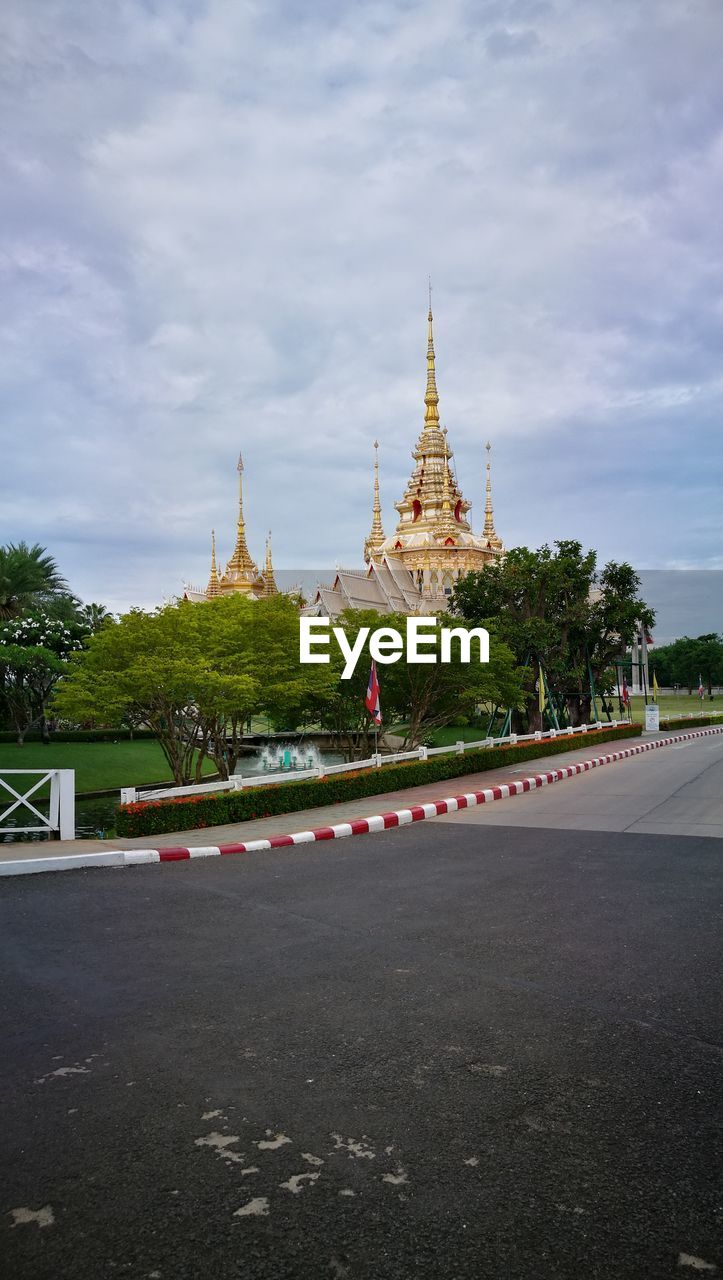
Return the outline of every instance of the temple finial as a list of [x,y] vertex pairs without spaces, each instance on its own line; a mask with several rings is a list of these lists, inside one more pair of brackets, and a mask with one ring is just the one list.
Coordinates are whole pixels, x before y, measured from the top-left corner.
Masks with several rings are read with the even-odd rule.
[[272,537],[271,530],[269,530],[266,542],[264,571],[263,575],[264,583],[264,593],[267,597],[278,593],[278,588],[275,580],[272,561]]
[[433,338],[433,318],[431,302],[431,280],[430,278],[429,288],[428,335],[427,366],[427,382],[425,394],[425,427],[439,428],[439,421],[438,405],[439,401],[436,383],[435,356]]
[[243,478],[244,466],[241,453],[239,453],[237,468],[239,479],[239,493],[236,541],[233,554],[226,567],[224,578],[230,581],[251,580],[257,575],[257,567],[251,557],[246,543],[245,528],[243,513]]
[[367,563],[373,558],[385,540],[385,536],[382,524],[380,499],[378,465],[378,455],[379,443],[375,439],[374,444],[375,455],[374,466],[373,509],[373,515],[370,533],[365,542],[364,557]]
[[486,490],[485,513],[485,521],[483,535],[486,538],[496,538],[493,516],[493,512],[491,490],[491,472],[490,457],[492,445],[488,440],[485,447],[487,453],[486,472]]
[[212,546],[211,567],[209,579],[206,591],[206,598],[211,599],[220,594],[219,580],[217,571],[216,558],[215,535],[215,530],[212,530]]

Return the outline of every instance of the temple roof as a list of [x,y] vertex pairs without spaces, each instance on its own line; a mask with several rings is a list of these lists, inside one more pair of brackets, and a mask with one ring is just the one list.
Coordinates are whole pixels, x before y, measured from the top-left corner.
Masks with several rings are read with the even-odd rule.
[[411,573],[400,565],[393,566],[386,559],[379,562],[371,562],[367,571],[338,569],[332,586],[319,586],[313,601],[302,611],[307,615],[336,617],[345,609],[373,609],[378,613],[401,612],[420,612],[422,608],[421,598]]

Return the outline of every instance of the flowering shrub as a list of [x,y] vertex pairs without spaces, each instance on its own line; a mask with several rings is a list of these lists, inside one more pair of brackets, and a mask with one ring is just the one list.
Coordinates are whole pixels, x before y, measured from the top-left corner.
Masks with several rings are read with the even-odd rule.
[[83,650],[85,637],[89,636],[91,629],[89,625],[78,620],[70,622],[51,617],[44,612],[38,611],[24,617],[8,622],[0,628],[0,645],[7,649],[13,646],[45,649],[61,659],[66,659],[72,652]]
[[67,669],[71,655],[82,649],[91,629],[88,623],[79,619],[68,621],[49,615],[41,610],[36,610],[23,617],[6,622],[0,629],[0,711],[14,727],[17,742],[22,743],[27,732],[37,723],[43,725],[47,739],[46,710],[53,688]]
[[234,791],[177,797],[167,800],[141,801],[117,807],[116,826],[119,837],[145,836],[252,820],[360,798],[488,770],[515,763],[569,751],[577,747],[639,736],[643,726],[635,724],[511,746],[469,750],[460,755],[452,753],[425,761],[410,761],[324,777]]

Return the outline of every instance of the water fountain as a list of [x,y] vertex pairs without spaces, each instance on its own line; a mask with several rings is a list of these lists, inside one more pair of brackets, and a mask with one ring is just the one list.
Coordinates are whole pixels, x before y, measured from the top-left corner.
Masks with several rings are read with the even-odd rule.
[[263,746],[259,754],[260,765],[263,772],[288,772],[299,770],[318,769],[323,763],[321,752],[313,743],[275,743]]

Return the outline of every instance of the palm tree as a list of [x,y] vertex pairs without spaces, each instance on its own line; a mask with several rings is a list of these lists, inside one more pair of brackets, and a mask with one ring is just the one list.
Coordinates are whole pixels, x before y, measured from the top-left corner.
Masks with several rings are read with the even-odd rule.
[[89,625],[92,632],[96,632],[110,621],[113,621],[113,616],[104,605],[94,602],[82,606],[79,612],[80,618]]
[[31,546],[22,541],[17,544],[10,543],[0,547],[0,619],[10,619],[19,615],[30,606],[42,603],[45,598],[68,591],[68,585],[59,570],[55,559],[39,543]]

